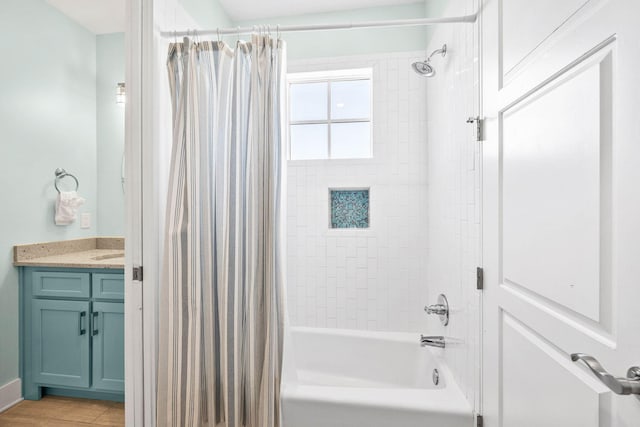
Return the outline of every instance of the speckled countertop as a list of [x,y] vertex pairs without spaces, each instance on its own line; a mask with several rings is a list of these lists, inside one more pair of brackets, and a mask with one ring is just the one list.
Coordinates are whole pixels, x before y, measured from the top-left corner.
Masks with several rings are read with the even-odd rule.
[[14,266],[23,266],[56,267],[77,268],[91,268],[120,269],[124,268],[124,239],[120,237],[97,237],[53,242],[19,245],[14,246]]

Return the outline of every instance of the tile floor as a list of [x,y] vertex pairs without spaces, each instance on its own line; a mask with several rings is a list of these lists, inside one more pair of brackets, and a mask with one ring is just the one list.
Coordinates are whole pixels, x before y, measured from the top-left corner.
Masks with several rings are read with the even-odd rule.
[[0,427],[19,427],[26,426],[49,427],[112,426],[124,426],[124,403],[52,396],[45,396],[39,401],[23,401],[0,414]]

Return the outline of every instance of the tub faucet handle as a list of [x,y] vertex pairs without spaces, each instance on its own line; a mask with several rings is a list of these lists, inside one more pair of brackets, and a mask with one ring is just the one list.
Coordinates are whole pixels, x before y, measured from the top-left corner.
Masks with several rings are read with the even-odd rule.
[[429,305],[424,307],[424,311],[428,314],[433,314],[438,315],[443,325],[447,327],[449,320],[449,305],[446,297],[443,293],[438,296],[437,304]]
[[442,304],[432,304],[434,305],[429,305],[424,307],[425,313],[426,311],[428,315],[429,314],[443,315],[447,313],[447,307]]

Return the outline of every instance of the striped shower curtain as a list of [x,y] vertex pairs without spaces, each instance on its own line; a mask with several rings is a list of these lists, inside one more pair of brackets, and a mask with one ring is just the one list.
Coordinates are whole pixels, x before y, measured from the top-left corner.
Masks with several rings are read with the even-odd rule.
[[165,252],[160,305],[157,417],[159,426],[274,427],[280,424],[279,404],[284,322],[284,211],[285,165],[282,117],[285,64],[284,42],[256,33],[250,42],[238,42],[234,51],[222,42],[197,42],[188,40],[170,45],[168,66],[173,107],[173,143],[167,211]]

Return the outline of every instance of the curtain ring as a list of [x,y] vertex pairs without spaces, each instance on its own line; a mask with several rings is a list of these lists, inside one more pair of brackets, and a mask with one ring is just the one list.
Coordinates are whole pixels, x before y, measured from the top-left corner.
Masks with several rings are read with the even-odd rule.
[[279,41],[281,37],[280,36],[280,24],[277,24],[276,27],[276,36],[278,41]]
[[218,27],[216,31],[217,33],[217,39],[219,45],[221,43],[220,30]]

